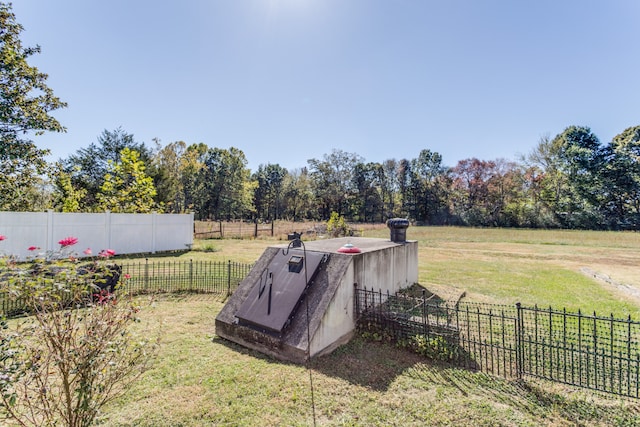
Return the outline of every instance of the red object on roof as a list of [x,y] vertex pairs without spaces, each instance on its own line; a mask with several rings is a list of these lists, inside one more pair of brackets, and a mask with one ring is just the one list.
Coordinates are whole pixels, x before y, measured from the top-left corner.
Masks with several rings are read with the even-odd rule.
[[343,246],[337,250],[337,252],[344,253],[351,253],[351,254],[355,253],[359,253],[362,251],[361,250],[350,243],[348,243]]

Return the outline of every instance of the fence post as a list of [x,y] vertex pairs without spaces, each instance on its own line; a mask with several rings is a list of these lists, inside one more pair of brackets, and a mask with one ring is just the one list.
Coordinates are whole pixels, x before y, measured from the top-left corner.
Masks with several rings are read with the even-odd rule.
[[[45,249],[46,251],[53,250],[54,246],[54,215],[53,210],[49,209],[47,212],[47,222],[46,235],[47,237]],[[109,247],[111,246],[106,246]]]
[[355,321],[357,322],[360,316],[360,309],[359,298],[358,285],[355,281],[353,285],[354,287],[354,305]]
[[230,296],[231,294],[231,260],[228,260],[227,275],[227,286],[228,284],[227,296]]
[[428,328],[427,324],[426,307],[426,291],[424,288],[422,291],[422,313],[423,333],[426,337]]
[[157,241],[156,243],[157,225],[157,213],[158,212],[154,211],[151,214],[151,247],[151,253],[155,254],[156,252],[156,247]]
[[516,353],[516,370],[518,379],[522,379],[523,375],[523,344],[522,336],[523,320],[522,307],[519,301],[516,305],[517,316],[516,323],[515,339]]
[[193,261],[191,258],[189,261],[189,289],[194,289],[193,278]]
[[110,248],[112,247],[111,243],[112,239],[112,219],[110,210],[106,209],[104,213],[105,217],[105,224],[106,248]]
[[149,290],[149,262],[148,258],[145,258],[145,282],[144,280],[145,286],[145,290]]

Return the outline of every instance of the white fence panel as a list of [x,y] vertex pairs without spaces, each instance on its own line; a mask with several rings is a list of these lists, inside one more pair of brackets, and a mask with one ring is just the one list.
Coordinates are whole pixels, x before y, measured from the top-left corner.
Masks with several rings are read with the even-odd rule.
[[[50,228],[50,238],[45,248],[48,250],[58,249],[60,247],[58,243],[61,239],[68,237],[78,237],[78,244],[73,247],[80,256],[85,249],[90,248],[95,256],[100,250],[109,248],[106,244],[108,240],[107,220],[109,213],[92,214],[76,213],[58,213],[48,212]],[[129,253],[124,251],[116,251],[119,253]]]
[[[191,221],[177,222],[172,220],[169,216],[163,215],[156,215],[155,219],[153,236],[155,236],[154,246],[156,251],[160,251],[175,250],[175,245],[180,243],[184,246],[178,248],[183,250],[190,249],[193,244],[193,237],[194,229],[193,214],[189,214]],[[188,236],[191,238],[182,242],[175,242],[175,236]]]
[[0,241],[0,254],[8,255],[12,254],[22,258],[29,254],[28,247],[33,246],[44,249],[48,246],[49,236],[46,213],[24,212],[0,212],[0,235],[6,236],[6,240]]
[[[95,256],[103,249],[114,249],[117,254],[152,253],[159,251],[186,250],[193,244],[193,214],[156,214],[86,213],[56,213],[50,212],[0,212],[0,235],[6,236],[5,240],[0,242],[0,253],[15,255],[22,259],[40,252],[59,249],[59,240],[68,237],[78,237],[78,244],[72,248],[81,257],[85,249],[90,248]],[[41,248],[34,253],[27,250],[32,246]]]

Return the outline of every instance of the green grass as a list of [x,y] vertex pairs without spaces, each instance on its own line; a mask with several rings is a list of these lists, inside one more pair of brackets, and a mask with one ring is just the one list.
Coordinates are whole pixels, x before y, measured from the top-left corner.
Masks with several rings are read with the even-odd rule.
[[[635,320],[640,320],[640,233],[627,233],[563,230],[484,229],[450,227],[409,227],[406,238],[419,241],[419,282],[436,294],[442,293],[445,297],[466,294],[466,300],[506,304],[521,304],[571,310],[608,316],[613,313],[617,317],[625,317],[630,313]],[[610,282],[595,279],[582,272],[587,269],[609,277]],[[387,237],[383,230],[368,234],[378,237]]]
[[[368,342],[356,339],[329,355],[314,360],[309,368],[279,362],[216,337],[213,320],[224,303],[212,296],[200,295],[180,298],[160,297],[154,307],[143,312],[144,321],[138,328],[153,328],[158,324],[162,325],[164,338],[157,363],[127,394],[107,408],[100,426],[307,426],[315,424],[325,426],[447,426],[566,426],[570,425],[631,426],[640,422],[638,403],[541,382],[525,382],[511,381],[435,364],[416,355],[383,343]],[[313,382],[313,401],[310,377]]]
[[[216,337],[213,322],[223,303],[212,296],[195,295],[181,298],[161,297],[153,309],[144,311],[141,328],[161,325],[164,338],[157,363],[124,397],[107,408],[101,424],[105,426],[306,426],[314,424],[314,402],[316,424],[326,426],[424,426],[570,426],[634,426],[640,424],[640,402],[534,380],[512,381],[436,364],[390,345],[356,339],[329,355],[314,360],[309,368],[279,362]],[[455,297],[465,292],[465,300],[509,304],[519,301],[528,305],[563,307],[619,317],[631,313],[636,320],[640,318],[640,300],[632,291],[640,288],[640,234],[541,230],[475,229],[440,227],[409,227],[407,238],[419,241],[419,282],[430,290],[444,297]],[[268,245],[287,242],[261,238],[256,240],[210,240],[196,243],[207,250],[171,255],[183,259],[208,259],[222,261],[254,262]],[[580,271],[585,267],[611,278],[612,284],[585,275]],[[388,229],[366,232],[364,236],[388,238]],[[310,375],[314,385],[312,402]]]

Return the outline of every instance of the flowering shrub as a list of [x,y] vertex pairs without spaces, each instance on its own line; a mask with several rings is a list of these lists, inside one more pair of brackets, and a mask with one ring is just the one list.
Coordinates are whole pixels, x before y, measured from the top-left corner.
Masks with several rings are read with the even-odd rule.
[[78,239],[74,237],[68,237],[63,239],[58,242],[61,246],[63,248],[69,246],[75,245],[78,241]]
[[91,425],[105,404],[121,394],[147,368],[155,353],[157,342],[141,337],[135,337],[128,326],[137,321],[140,308],[126,293],[122,286],[119,267],[106,261],[116,253],[110,249],[101,251],[99,256],[88,261],[79,261],[70,250],[79,240],[73,236],[59,240],[60,250],[34,256],[28,263],[18,264],[6,257],[0,264],[0,285],[4,297],[22,301],[29,316],[9,322],[4,318],[0,321],[0,414],[20,425],[45,425],[86,426]]

